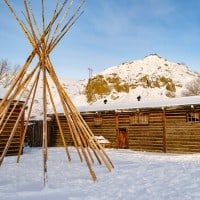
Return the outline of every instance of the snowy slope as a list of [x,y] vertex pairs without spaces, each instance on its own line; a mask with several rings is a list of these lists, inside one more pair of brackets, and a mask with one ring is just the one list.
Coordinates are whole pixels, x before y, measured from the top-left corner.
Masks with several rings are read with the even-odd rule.
[[159,76],[163,76],[168,77],[177,81],[178,82],[183,82],[182,77],[186,78],[185,81],[186,82],[190,81],[192,76],[197,76],[198,74],[194,72],[183,64],[177,63],[173,63],[163,58],[156,54],[151,55],[147,56],[143,59],[124,63],[120,65],[111,67],[101,73],[105,75],[115,73],[119,74],[122,78],[127,80],[132,81],[138,77],[141,77],[146,74],[151,78],[153,78]]

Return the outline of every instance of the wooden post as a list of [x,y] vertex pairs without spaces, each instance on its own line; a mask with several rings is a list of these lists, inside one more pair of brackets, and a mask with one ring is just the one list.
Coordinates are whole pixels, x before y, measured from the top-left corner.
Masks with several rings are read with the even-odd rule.
[[[21,120],[21,129],[20,133],[21,131],[20,136],[20,144],[23,143],[25,143],[21,141],[25,141],[23,139],[23,134],[25,129],[24,124],[25,111],[23,112],[20,122]],[[21,109],[21,108],[20,107],[20,109]]]
[[[43,162],[44,176],[44,183],[45,187],[47,183],[47,162],[48,154],[47,149],[48,145],[47,130],[47,101],[46,84],[46,72],[45,61],[43,60],[42,59],[43,76],[43,146],[42,144],[43,150],[43,158],[44,164]],[[45,57],[42,58],[45,59]]]
[[115,113],[115,117],[116,127],[116,146],[118,149],[119,145],[119,140],[118,142],[119,138],[118,139],[119,135],[119,115],[116,111]]
[[167,148],[166,135],[166,113],[164,108],[163,107],[162,117],[163,131],[163,152],[167,153],[165,152],[167,152]]

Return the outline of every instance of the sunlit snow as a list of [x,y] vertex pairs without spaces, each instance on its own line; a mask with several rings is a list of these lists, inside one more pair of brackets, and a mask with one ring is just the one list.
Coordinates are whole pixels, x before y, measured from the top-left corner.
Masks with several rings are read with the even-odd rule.
[[134,199],[141,200],[191,200],[200,199],[200,192],[199,188],[200,182],[200,154],[190,154],[184,155],[157,153],[137,152],[129,150],[106,149],[106,152],[112,160],[115,166],[113,172],[108,172],[105,166],[100,166],[96,161],[93,167],[97,176],[97,181],[93,182],[85,163],[80,163],[77,153],[74,148],[70,148],[72,161],[68,163],[64,148],[49,148],[48,171],[48,184],[44,189],[43,184],[42,151],[40,148],[26,148],[24,154],[21,158],[21,163],[15,164],[16,157],[6,157],[4,162],[0,169],[0,200],[21,200],[25,199],[34,200],[42,200],[46,199],[51,200],[121,200],[130,200]]

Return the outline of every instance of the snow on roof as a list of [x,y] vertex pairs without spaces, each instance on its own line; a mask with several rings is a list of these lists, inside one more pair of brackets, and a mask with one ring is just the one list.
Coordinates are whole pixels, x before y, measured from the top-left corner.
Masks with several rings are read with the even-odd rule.
[[157,108],[168,107],[186,105],[195,105],[200,104],[200,96],[191,96],[189,97],[170,98],[158,99],[142,99],[139,101],[134,100],[130,99],[127,99],[117,103],[115,102],[107,102],[105,105],[102,101],[102,104],[93,104],[88,106],[84,106],[78,107],[78,110],[81,112],[97,111],[110,110],[115,110],[132,109],[137,108],[135,109],[148,108]]
[[111,143],[110,142],[110,141],[104,137],[102,136],[94,136],[95,139],[101,144]]

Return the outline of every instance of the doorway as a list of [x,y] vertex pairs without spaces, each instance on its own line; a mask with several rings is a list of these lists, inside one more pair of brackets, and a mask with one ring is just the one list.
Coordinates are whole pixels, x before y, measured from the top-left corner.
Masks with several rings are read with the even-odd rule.
[[123,149],[129,148],[128,147],[128,138],[127,129],[125,128],[119,128],[117,140],[117,147]]

